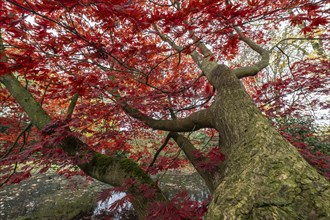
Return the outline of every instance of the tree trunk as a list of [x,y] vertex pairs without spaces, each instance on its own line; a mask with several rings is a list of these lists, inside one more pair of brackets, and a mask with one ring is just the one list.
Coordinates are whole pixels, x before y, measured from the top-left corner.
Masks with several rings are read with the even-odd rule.
[[220,132],[220,145],[227,158],[219,170],[221,178],[213,196],[206,219],[325,219],[330,219],[330,187],[328,181],[306,162],[294,147],[277,132],[271,125],[269,120],[265,118],[253,103],[240,82],[230,70],[221,65],[212,72],[212,80],[218,91],[217,97],[211,108],[215,128]]

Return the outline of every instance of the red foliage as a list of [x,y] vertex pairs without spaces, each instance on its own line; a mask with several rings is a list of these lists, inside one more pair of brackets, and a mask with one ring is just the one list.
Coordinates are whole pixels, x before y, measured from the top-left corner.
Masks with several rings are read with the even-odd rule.
[[225,157],[225,156],[222,152],[221,154],[221,149],[218,147],[212,147],[209,152],[205,153],[199,150],[195,150],[194,155],[198,161],[197,166],[198,167],[203,170],[210,172],[212,172],[216,171],[217,166],[221,164],[224,161]]
[[[19,79],[54,120],[39,133],[34,127],[18,136],[30,120],[5,88],[0,87],[0,125],[11,126],[0,137],[0,183],[16,183],[30,176],[31,166],[21,168],[23,164],[34,164],[42,174],[53,164],[57,164],[62,171],[69,166],[91,160],[82,147],[80,156],[68,157],[57,145],[66,138],[78,137],[92,149],[107,155],[126,157],[136,160],[142,168],[146,168],[163,140],[164,133],[150,130],[145,124],[128,116],[121,108],[124,102],[155,119],[171,119],[173,112],[178,117],[185,117],[193,112],[210,106],[216,93],[188,54],[200,49],[195,45],[203,41],[215,54],[209,59],[235,66],[250,62],[244,51],[244,45],[232,27],[240,27],[249,38],[270,48],[275,45],[279,36],[272,30],[293,26],[297,29],[291,33],[302,33],[308,38],[329,39],[329,11],[320,0],[316,3],[306,0],[255,0],[235,1],[201,0],[174,1],[182,3],[180,7],[174,3],[168,6],[168,0],[150,1],[114,0],[108,1],[87,0],[35,1],[31,0],[19,1],[12,0],[0,2],[0,15],[2,44],[0,55],[0,76],[11,72]],[[295,60],[278,76],[270,77],[271,73],[261,72],[257,77],[246,80],[247,87],[257,105],[269,118],[302,117],[309,107],[329,108],[328,104],[321,102],[317,95],[329,94],[329,76],[330,62],[323,58],[304,57],[300,60]],[[191,219],[200,219],[206,207],[191,201],[186,194],[179,194],[170,203],[156,204],[148,218]],[[171,142],[157,160],[150,173],[181,168],[188,162],[178,155],[178,148]],[[329,177],[329,157],[323,154],[311,151],[304,141],[286,135],[308,161]],[[208,149],[208,153],[194,152],[199,161],[198,167],[211,172],[225,159],[219,147]],[[156,190],[129,178],[123,190],[134,185],[147,198],[152,198]],[[158,36],[153,24],[157,24],[158,30],[183,48],[175,50]],[[80,95],[73,115],[68,119],[65,114],[69,106],[70,100],[76,94]],[[322,43],[325,54],[329,52],[329,40]],[[309,105],[302,101],[308,94],[315,94],[309,100]],[[311,46],[305,48],[297,46],[297,50],[311,51]],[[75,170],[64,170],[69,175],[75,174]],[[18,170],[12,168],[15,163],[21,164]],[[293,94],[298,97],[293,103],[290,98]],[[291,57],[285,53],[285,59],[290,61]]]
[[173,199],[169,202],[156,203],[150,210],[147,218],[148,220],[157,219],[164,220],[168,219],[172,220],[195,219],[203,219],[204,214],[207,210],[206,206],[208,205],[208,201],[200,202],[190,200],[189,196],[186,192],[182,192],[175,195]]

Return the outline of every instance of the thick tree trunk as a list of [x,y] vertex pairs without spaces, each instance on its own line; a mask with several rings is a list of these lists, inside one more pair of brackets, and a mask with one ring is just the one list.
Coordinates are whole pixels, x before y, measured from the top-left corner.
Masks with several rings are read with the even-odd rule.
[[213,83],[217,88],[218,94],[216,100],[211,108],[214,119],[214,126],[220,133],[220,144],[226,156],[225,162],[220,169],[221,178],[213,196],[206,219],[330,219],[330,185],[321,175],[304,160],[294,147],[277,132],[255,106],[239,81],[231,71],[220,65],[212,74]]

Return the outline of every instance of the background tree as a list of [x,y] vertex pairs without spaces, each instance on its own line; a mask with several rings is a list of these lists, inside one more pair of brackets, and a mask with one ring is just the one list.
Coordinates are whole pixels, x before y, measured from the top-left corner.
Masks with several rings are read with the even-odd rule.
[[[197,215],[191,203],[178,204],[178,198],[170,204],[148,174],[183,165],[174,152],[171,159],[164,157],[151,159],[150,155],[158,155],[157,146],[136,148],[131,142],[137,138],[163,138],[156,130],[168,131],[162,149],[172,139],[205,181],[213,196],[206,218],[211,219],[233,218],[272,219],[328,218],[330,214],[330,184],[298,154],[297,150],[276,131],[253,103],[239,79],[254,76],[259,72],[265,77],[270,76],[264,69],[269,65],[271,53],[277,48],[284,54],[279,46],[283,42],[271,43],[272,28],[295,25],[307,36],[299,37],[313,41],[318,40],[323,55],[319,58],[293,62],[290,67],[301,74],[306,83],[311,81],[310,76],[317,73],[318,77],[311,78],[323,82],[327,81],[329,62],[326,58],[328,47],[328,12],[323,1],[217,1],[213,0],[197,1],[125,1],[121,0],[103,1],[9,1],[2,2],[1,74],[0,79],[6,89],[1,98],[5,101],[2,107],[4,116],[17,118],[21,114],[22,120],[41,130],[42,136],[35,134],[28,145],[24,138],[19,148],[13,136],[12,143],[4,146],[2,164],[9,165],[16,161],[34,160],[47,165],[52,162],[76,164],[87,175],[115,186],[124,186],[140,219],[161,216],[168,219],[175,214],[187,219]],[[201,129],[213,129],[219,132],[219,148],[211,148],[207,154],[200,153],[184,133],[191,133]],[[264,85],[257,96],[266,95],[269,83]],[[244,44],[253,50],[247,55],[242,49]],[[31,168],[27,165],[22,176],[28,177]],[[236,63],[240,55],[244,57],[244,62]],[[324,31],[315,35],[315,29]]]
[[[275,46],[273,46],[273,61],[271,62],[266,74],[259,74],[254,77],[244,79],[244,85],[258,107],[267,117],[271,119],[275,127],[279,129],[281,134],[295,146],[308,162],[314,166],[329,179],[329,168],[330,162],[329,152],[330,144],[327,139],[329,130],[328,113],[330,107],[326,104],[330,102],[328,94],[329,90],[328,81],[327,65],[322,66],[315,63],[315,60],[328,60],[327,55],[324,51],[323,47],[322,38],[309,38],[303,33],[299,32],[304,25],[297,26],[287,26],[281,27],[281,35],[277,36],[275,32],[271,34]],[[320,35],[325,32],[321,27],[315,30],[316,36]],[[307,73],[306,71],[307,67],[314,70]],[[244,62],[244,60],[240,60],[238,63]],[[291,34],[295,32],[295,37]]]

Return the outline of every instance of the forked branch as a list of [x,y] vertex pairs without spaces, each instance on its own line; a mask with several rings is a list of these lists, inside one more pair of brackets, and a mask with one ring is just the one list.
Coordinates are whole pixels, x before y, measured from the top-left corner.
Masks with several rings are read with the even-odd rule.
[[[200,42],[200,41],[192,32],[192,37],[196,46],[199,47],[204,57],[195,50],[191,51],[190,54],[189,54],[194,61],[203,72],[206,76],[208,78],[210,78],[209,72],[210,74],[214,68],[215,69],[216,68],[218,64],[217,63],[210,60],[212,53],[206,46],[204,43]],[[168,43],[173,49],[179,52],[183,51],[185,48],[176,44],[172,39],[165,34],[161,33],[158,28],[156,24],[152,24],[157,34],[163,41]]]
[[[154,186],[154,182],[146,172],[134,161],[128,158],[116,157],[112,157],[100,154],[92,149],[86,144],[76,137],[69,135],[58,145],[70,156],[78,159],[77,165],[89,176],[114,186],[122,186],[127,178],[133,178],[141,182]],[[51,123],[52,119],[32,95],[11,73],[7,73],[7,74],[0,76],[1,83],[3,83],[12,96],[13,96],[30,118],[32,124],[36,126],[40,130],[45,128],[47,124]],[[132,202],[141,219],[144,219],[148,205],[154,200],[161,201],[167,200],[158,190],[154,199],[146,200],[141,193],[129,189],[127,190],[135,196]],[[4,55],[3,45],[0,31],[0,49],[1,55]],[[83,159],[80,161],[77,157]]]

